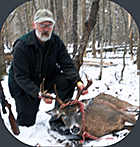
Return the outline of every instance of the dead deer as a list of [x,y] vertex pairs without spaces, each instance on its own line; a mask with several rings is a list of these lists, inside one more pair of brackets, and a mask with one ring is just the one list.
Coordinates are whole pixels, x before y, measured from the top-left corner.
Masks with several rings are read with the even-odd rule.
[[[55,99],[60,104],[60,108],[58,109],[54,109],[47,112],[50,116],[58,118],[61,117],[65,125],[69,128],[71,133],[74,135],[82,135],[84,139],[84,137],[89,137],[93,139],[99,139],[96,137],[101,137],[108,134],[112,133],[113,131],[117,131],[121,130],[126,127],[125,126],[125,122],[128,122],[134,125],[135,125],[136,122],[135,115],[134,115],[128,112],[133,110],[135,111],[138,107],[132,105],[113,96],[102,93],[97,96],[94,98],[86,100],[78,101],[79,98],[82,92],[82,91],[78,93],[75,100],[67,103],[62,102],[58,95],[57,91],[56,90],[56,85],[55,88],[56,98],[52,98]],[[83,89],[85,90],[86,89],[92,84],[92,80],[88,80],[88,78],[87,77],[88,83],[87,81],[87,86]]]

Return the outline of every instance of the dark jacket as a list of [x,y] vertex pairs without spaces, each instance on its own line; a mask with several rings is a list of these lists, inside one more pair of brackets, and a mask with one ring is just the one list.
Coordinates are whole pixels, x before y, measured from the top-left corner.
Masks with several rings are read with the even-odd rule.
[[39,87],[44,77],[50,79],[54,77],[61,70],[63,71],[67,79],[71,81],[73,85],[77,83],[76,82],[81,80],[78,72],[75,65],[67,52],[64,44],[62,41],[56,34],[52,33],[52,36],[50,40],[46,42],[46,44],[45,48],[39,42],[35,34],[34,30],[24,35],[15,42],[13,50],[13,61],[11,67],[9,71],[9,87],[12,97],[18,96],[21,92],[25,92],[28,96],[34,98],[32,99],[37,99],[38,93],[40,91]]

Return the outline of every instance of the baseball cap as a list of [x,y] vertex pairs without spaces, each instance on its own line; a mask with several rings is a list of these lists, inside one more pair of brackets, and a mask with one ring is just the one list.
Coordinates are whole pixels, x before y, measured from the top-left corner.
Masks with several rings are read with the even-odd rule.
[[46,21],[51,21],[54,25],[55,23],[55,19],[54,21],[52,12],[46,9],[41,9],[37,11],[34,17],[35,24],[36,22],[39,23]]

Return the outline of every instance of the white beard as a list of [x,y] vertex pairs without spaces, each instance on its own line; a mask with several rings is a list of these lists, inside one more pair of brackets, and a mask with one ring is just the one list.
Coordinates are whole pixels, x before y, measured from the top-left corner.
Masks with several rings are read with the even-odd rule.
[[42,36],[42,31],[40,34],[37,29],[35,31],[36,35],[41,41],[45,42],[51,38],[52,32],[48,35],[50,36],[44,36],[46,35]]

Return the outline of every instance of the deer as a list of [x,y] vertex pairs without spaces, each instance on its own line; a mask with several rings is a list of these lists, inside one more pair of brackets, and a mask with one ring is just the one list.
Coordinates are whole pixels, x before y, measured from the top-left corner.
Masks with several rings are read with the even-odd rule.
[[130,103],[123,101],[116,97],[103,93],[101,93],[94,98],[88,99],[83,100],[79,101],[79,98],[82,93],[83,90],[85,90],[89,88],[92,83],[92,82],[91,78],[90,81],[86,75],[87,83],[86,87],[82,90],[82,91],[78,92],[76,97],[74,101],[70,101],[66,103],[65,103],[60,99],[55,84],[54,86],[56,97],[52,97],[48,96],[45,95],[46,91],[42,88],[43,84],[43,82],[40,86],[41,92],[44,97],[49,98],[55,99],[60,105],[60,108],[47,111],[46,113],[52,116],[52,117],[61,118],[64,123],[69,129],[71,134],[73,135],[77,135],[82,136],[83,140],[80,140],[80,144],[84,142],[85,141],[85,137],[93,139],[98,140],[103,136],[112,133],[116,131],[121,131],[119,130],[125,129],[125,122],[131,123],[133,127],[134,126],[136,122],[135,116],[139,113],[138,112],[139,107],[137,106],[131,105]]

